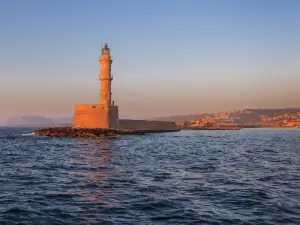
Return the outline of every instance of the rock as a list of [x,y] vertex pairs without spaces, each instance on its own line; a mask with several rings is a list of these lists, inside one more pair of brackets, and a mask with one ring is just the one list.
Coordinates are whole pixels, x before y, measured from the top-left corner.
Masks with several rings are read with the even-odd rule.
[[53,128],[47,128],[39,129],[34,131],[35,134],[40,136],[59,137],[65,137],[72,138],[76,137],[93,139],[98,138],[117,138],[121,135],[142,135],[146,133],[138,131],[133,130],[123,129],[103,129],[99,128],[95,129],[87,129],[81,128],[83,129],[68,127],[55,127]]

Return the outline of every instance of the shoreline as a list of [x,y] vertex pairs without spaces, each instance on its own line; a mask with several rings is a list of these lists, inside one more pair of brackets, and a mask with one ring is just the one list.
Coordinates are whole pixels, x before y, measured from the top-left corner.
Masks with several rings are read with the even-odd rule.
[[199,127],[192,128],[188,127],[184,128],[180,128],[183,130],[234,130],[251,129],[288,129],[295,130],[300,129],[300,127],[279,127],[261,126],[242,126],[240,127],[217,127],[213,128]]

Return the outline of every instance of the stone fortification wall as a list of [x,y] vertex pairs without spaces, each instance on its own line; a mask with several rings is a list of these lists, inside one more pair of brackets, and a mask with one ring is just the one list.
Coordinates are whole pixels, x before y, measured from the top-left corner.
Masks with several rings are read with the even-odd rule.
[[104,112],[103,106],[99,104],[78,104],[75,106],[75,110],[73,126],[75,128],[96,128],[103,127],[103,120]]
[[159,121],[141,120],[119,119],[120,128],[128,129],[132,129],[144,131],[174,131],[178,130],[178,128],[174,122]]

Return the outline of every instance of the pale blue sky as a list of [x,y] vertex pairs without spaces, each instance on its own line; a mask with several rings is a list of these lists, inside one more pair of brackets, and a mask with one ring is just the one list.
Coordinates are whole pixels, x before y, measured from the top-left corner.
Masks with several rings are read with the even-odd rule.
[[0,77],[0,99],[1,103],[0,122],[11,116],[19,115],[72,116],[75,103],[97,103],[99,99],[99,70],[98,57],[100,53],[101,42],[108,42],[114,59],[113,68],[113,98],[120,108],[120,117],[150,117],[188,113],[221,111],[242,108],[300,107],[300,61],[300,1],[283,0],[279,1],[257,0],[211,0],[207,1],[193,0],[112,0],[108,1],[94,0],[55,0],[51,1],[29,0],[1,0],[0,5]]

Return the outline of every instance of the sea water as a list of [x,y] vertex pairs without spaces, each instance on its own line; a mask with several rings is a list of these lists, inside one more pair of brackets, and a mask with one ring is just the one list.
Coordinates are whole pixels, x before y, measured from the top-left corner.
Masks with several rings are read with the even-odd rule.
[[0,128],[0,224],[150,224],[271,224],[300,224],[300,129],[245,129],[238,131],[184,131],[171,133],[149,134],[142,136],[123,136],[117,140],[97,140],[50,138],[31,135],[33,128]]

